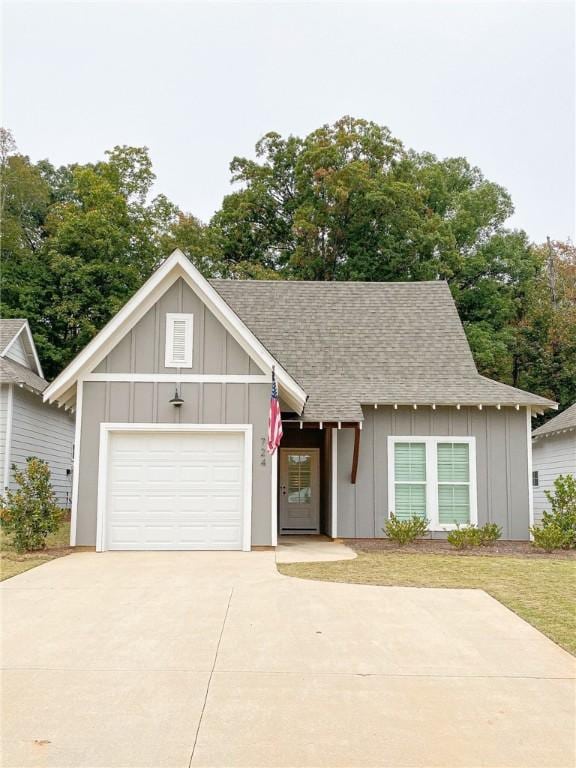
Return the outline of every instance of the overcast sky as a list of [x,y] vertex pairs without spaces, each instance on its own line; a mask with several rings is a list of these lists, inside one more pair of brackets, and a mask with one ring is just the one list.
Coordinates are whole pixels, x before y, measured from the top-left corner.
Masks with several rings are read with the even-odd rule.
[[524,228],[533,240],[575,238],[575,152],[574,4],[570,2],[434,2],[286,2],[282,3],[166,2],[18,2],[4,2],[3,39],[3,124],[13,130],[20,150],[35,160],[46,157],[56,164],[95,161],[116,144],[148,145],[157,175],[156,188],[184,209],[207,221],[230,188],[228,165],[234,155],[252,155],[255,141],[268,130],[301,135],[347,114],[386,124],[407,146],[445,156],[463,155],[511,192],[517,210],[509,225]]

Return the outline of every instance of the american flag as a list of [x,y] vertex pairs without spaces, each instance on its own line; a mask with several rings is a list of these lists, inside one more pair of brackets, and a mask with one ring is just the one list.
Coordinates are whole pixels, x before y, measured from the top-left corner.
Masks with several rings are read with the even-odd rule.
[[282,427],[281,412],[274,369],[272,371],[272,388],[270,402],[268,429],[268,437],[267,446],[270,454],[274,454],[281,441],[283,434]]

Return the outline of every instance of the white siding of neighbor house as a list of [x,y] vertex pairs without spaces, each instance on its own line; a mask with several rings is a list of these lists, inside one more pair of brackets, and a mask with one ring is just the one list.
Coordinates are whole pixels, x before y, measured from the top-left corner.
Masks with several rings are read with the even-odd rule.
[[6,435],[8,424],[7,414],[9,391],[10,385],[6,384],[0,384],[0,494],[4,491],[3,482],[4,484],[4,473],[6,444]]
[[572,474],[576,476],[576,430],[540,438],[533,442],[532,457],[532,471],[538,471],[539,479],[539,485],[533,489],[534,523],[539,524],[542,519],[542,513],[550,510],[550,504],[545,494],[545,490],[552,491],[555,478],[561,475]]
[[[71,500],[74,432],[75,425],[74,418],[64,410],[43,403],[42,396],[14,386],[13,407],[11,461],[18,467],[23,467],[28,457],[35,456],[48,462],[51,470],[52,484],[56,492],[59,504],[64,507],[69,507]],[[15,486],[11,477],[10,488]]]
[[29,360],[24,348],[20,335],[12,345],[7,352],[6,357],[11,359],[20,364],[28,368],[31,368]]

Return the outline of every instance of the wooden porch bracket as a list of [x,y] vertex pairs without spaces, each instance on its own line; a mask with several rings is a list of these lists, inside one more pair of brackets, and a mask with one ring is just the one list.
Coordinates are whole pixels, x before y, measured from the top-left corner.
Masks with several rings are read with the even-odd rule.
[[361,430],[359,425],[356,425],[354,429],[354,444],[352,464],[351,479],[351,484],[355,484],[356,482],[359,455],[360,439]]

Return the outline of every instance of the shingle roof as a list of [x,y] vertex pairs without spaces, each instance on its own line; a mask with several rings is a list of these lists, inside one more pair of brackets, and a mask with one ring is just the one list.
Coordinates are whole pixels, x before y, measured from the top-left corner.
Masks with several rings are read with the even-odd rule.
[[38,392],[42,392],[48,385],[47,381],[39,376],[32,370],[12,360],[5,357],[0,357],[0,383],[22,384]]
[[0,355],[15,336],[22,328],[26,321],[25,319],[0,319]]
[[538,428],[533,431],[532,435],[538,437],[548,435],[568,429],[576,429],[576,403],[575,403]]
[[478,374],[448,286],[444,281],[400,283],[212,280],[211,284],[278,361],[298,382],[309,396],[303,415],[307,420],[362,420],[361,404],[495,404],[552,407],[552,401],[485,378]]

